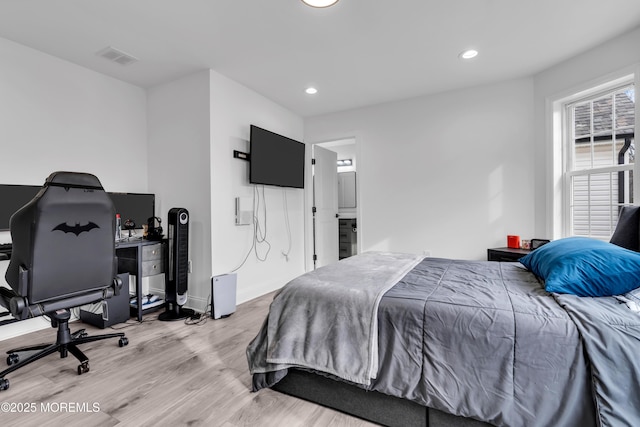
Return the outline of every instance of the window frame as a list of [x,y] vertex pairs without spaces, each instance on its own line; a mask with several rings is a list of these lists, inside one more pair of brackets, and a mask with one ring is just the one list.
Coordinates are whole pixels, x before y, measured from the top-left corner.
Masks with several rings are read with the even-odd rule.
[[[638,94],[638,72],[634,72],[618,78],[611,78],[607,81],[586,86],[581,90],[552,102],[553,109],[552,114],[553,143],[554,171],[554,185],[553,208],[552,224],[553,238],[567,237],[572,235],[573,230],[571,204],[572,200],[571,182],[573,177],[583,175],[591,175],[595,173],[608,173],[631,170],[635,178],[639,177],[640,161],[630,164],[597,167],[576,171],[572,170],[573,158],[571,152],[573,141],[573,131],[569,107],[578,103],[590,101],[629,86],[634,86],[634,98]],[[633,198],[636,204],[640,204],[640,184],[633,185]],[[640,106],[635,101],[635,111],[634,134],[638,121]]]

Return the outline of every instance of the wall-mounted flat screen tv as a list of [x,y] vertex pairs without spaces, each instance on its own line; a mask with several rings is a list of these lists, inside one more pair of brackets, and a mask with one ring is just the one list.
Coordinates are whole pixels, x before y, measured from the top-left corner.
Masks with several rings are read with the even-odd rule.
[[304,188],[305,144],[267,130],[251,125],[250,134],[250,183],[297,188]]

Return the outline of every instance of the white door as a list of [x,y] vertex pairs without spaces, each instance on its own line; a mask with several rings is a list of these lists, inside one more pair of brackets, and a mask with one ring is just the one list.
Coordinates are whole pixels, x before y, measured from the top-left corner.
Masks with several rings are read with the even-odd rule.
[[337,168],[337,153],[321,147],[313,145],[313,157],[315,162],[313,166],[313,205],[314,269],[338,261],[339,250],[338,235],[338,191]]

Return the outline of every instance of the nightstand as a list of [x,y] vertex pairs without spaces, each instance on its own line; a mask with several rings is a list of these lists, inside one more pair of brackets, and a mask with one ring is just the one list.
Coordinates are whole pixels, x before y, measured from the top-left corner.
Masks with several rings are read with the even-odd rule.
[[487,255],[488,261],[496,261],[515,262],[522,257],[530,253],[532,250],[524,249],[519,249],[513,248],[503,247],[501,248],[493,248],[487,249]]

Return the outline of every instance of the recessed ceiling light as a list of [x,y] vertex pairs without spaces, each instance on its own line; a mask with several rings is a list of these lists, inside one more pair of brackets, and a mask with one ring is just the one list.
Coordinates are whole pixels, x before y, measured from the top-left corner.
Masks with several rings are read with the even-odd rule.
[[471,59],[477,56],[478,55],[478,51],[473,49],[469,49],[460,53],[459,57],[463,59]]
[[317,93],[318,92],[316,88],[312,87],[308,87],[305,91],[306,93],[312,95]]
[[322,8],[331,6],[335,4],[339,0],[302,0],[304,3],[312,7],[318,8]]

